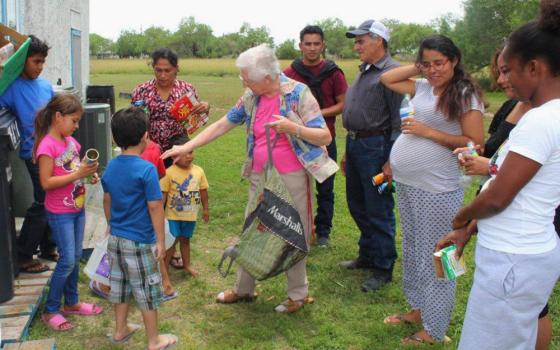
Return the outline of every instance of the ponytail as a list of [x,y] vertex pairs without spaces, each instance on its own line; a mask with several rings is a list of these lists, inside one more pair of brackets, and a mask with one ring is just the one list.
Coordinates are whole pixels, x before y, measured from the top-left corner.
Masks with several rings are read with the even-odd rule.
[[32,153],[33,160],[36,161],[37,151],[38,146],[49,131],[54,122],[54,119],[57,112],[60,112],[63,116],[66,115],[83,112],[83,108],[78,98],[74,95],[66,93],[59,93],[52,98],[45,107],[38,111],[34,123],[34,143]]

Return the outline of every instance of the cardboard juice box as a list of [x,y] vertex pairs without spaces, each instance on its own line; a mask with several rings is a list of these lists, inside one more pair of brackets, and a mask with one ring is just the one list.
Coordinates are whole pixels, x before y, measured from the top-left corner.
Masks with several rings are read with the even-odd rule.
[[459,276],[466,272],[463,256],[459,259],[456,258],[456,245],[453,245],[446,247],[439,251],[434,253],[433,258],[434,266],[437,278],[440,279],[455,280]]

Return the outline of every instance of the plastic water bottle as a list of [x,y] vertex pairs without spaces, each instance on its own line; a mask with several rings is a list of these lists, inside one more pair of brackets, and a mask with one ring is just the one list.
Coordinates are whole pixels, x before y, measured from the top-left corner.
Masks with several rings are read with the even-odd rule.
[[409,117],[414,117],[415,113],[414,107],[411,101],[410,96],[409,94],[405,94],[400,106],[400,117],[401,119]]
[[[469,155],[473,157],[477,157],[479,155],[478,154],[475,148],[474,142],[470,141],[466,144],[468,149],[458,154],[457,156],[459,160],[468,155]],[[479,177],[466,175],[462,169],[461,173],[461,177],[460,182],[463,188],[467,188],[475,178],[478,179],[478,178]]]
[[133,102],[133,106],[137,107],[142,108],[147,115],[149,115],[149,111],[146,102],[143,100],[138,100]]

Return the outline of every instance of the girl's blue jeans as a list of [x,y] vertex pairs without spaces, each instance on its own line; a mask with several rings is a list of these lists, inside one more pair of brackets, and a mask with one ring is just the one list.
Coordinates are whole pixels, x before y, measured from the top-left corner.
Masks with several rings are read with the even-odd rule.
[[45,309],[45,313],[60,313],[62,295],[63,296],[65,305],[74,305],[78,303],[78,281],[80,265],[79,265],[82,252],[82,246],[84,234],[85,222],[85,210],[75,213],[65,213],[59,214],[47,212],[48,223],[51,228],[53,238],[57,246],[59,255],[59,259],[51,278]]

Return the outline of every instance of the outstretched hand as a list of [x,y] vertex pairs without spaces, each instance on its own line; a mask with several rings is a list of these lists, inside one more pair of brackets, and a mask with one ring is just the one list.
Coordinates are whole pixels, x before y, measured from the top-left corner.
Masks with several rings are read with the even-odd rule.
[[188,142],[182,145],[175,145],[170,149],[164,152],[161,156],[162,159],[172,158],[174,163],[178,160],[178,158],[185,154],[187,154],[193,151],[193,146]]

